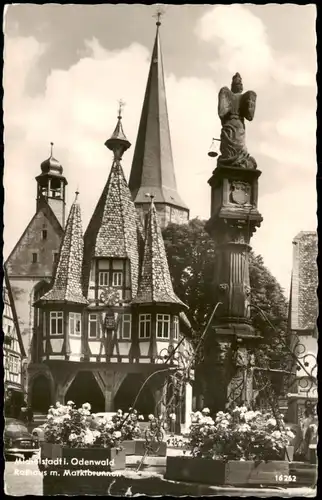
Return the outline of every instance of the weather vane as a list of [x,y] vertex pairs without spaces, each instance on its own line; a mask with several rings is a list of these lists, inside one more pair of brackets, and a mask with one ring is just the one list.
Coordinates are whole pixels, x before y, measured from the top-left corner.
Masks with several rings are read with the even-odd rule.
[[126,103],[121,99],[118,101],[119,105],[119,109],[118,114],[119,114],[118,118],[121,118],[122,116],[122,110],[124,107]]
[[161,24],[160,20],[163,15],[164,15],[165,11],[165,9],[161,6],[164,4],[156,4],[157,10],[153,17],[157,18],[157,26],[160,26]]

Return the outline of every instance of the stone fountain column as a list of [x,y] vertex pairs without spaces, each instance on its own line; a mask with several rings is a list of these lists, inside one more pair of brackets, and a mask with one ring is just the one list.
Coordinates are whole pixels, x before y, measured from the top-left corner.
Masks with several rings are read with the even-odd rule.
[[255,160],[248,154],[245,144],[245,130],[244,119],[252,120],[255,110],[256,94],[252,91],[242,94],[241,78],[238,73],[234,78],[231,91],[226,86],[219,92],[219,114],[222,124],[220,155],[217,161],[217,166],[208,182],[211,187],[211,216],[205,228],[216,243],[216,265],[214,273],[213,304],[221,303],[216,312],[209,332],[205,339],[204,374],[206,384],[205,404],[214,411],[222,410],[230,403],[252,402],[252,358],[248,352],[258,338],[250,320],[250,306],[251,292],[249,276],[249,267],[250,239],[263,220],[257,208],[258,196],[258,179],[261,173],[257,168]]

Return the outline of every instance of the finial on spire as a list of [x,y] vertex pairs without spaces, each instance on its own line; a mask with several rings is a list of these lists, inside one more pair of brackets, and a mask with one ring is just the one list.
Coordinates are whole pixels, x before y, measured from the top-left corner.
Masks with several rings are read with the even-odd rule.
[[118,119],[122,119],[122,111],[126,103],[121,99],[117,102],[119,103],[118,118]]
[[52,142],[50,142],[51,149],[50,156],[53,156],[53,149],[54,143]]
[[111,137],[105,142],[105,146],[109,149],[114,152],[114,160],[121,160],[123,153],[132,145],[127,139],[124,133],[121,120],[122,118],[122,109],[126,103],[120,99],[119,101],[118,120],[116,127]]
[[156,24],[158,28],[161,24],[160,18],[164,15],[165,11],[161,6],[163,4],[156,4],[157,8],[157,10],[153,17],[157,18],[157,21]]
[[80,194],[79,191],[79,185],[77,185],[77,188],[75,192],[76,197],[75,195],[75,201],[73,202],[76,202],[79,194]]

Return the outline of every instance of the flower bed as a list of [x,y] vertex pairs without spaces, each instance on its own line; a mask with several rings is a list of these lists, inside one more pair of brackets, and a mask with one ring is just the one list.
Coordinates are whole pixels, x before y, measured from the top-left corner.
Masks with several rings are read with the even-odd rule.
[[[293,433],[285,426],[281,414],[276,420],[271,414],[248,410],[246,407],[237,407],[229,412],[218,412],[214,420],[210,417],[208,409],[192,414],[192,422],[188,439],[188,447],[191,451],[191,456],[167,457],[166,472],[166,478],[174,480],[188,480],[212,485],[282,484],[291,481],[289,477],[289,463],[292,458],[292,450],[289,446],[290,442],[294,437]],[[284,458],[288,451],[288,461]]]
[[102,470],[109,471],[125,469],[125,452],[121,445],[123,437],[122,433],[119,429],[118,419],[110,420],[103,418],[96,419],[91,413],[91,406],[87,403],[83,404],[81,408],[76,408],[74,403],[70,401],[65,406],[57,402],[55,407],[50,407],[44,429],[44,441],[41,446],[41,451],[39,463],[39,468],[43,471],[49,469],[60,476],[72,471],[82,470],[97,471]]

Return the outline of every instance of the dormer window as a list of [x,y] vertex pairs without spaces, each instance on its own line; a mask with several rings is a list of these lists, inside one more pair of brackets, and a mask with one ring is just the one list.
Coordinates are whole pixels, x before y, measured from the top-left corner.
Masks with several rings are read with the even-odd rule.
[[81,323],[82,317],[80,313],[69,313],[69,333],[70,335],[79,336],[81,335]]
[[156,323],[156,329],[157,335],[156,335],[158,339],[169,339],[170,335],[170,315],[166,314],[157,314]]
[[112,286],[122,286],[123,284],[123,273],[120,271],[113,271],[112,278]]
[[[110,271],[100,271],[99,274],[99,286],[110,286],[119,287],[123,286],[123,272],[121,271],[112,271],[110,274]],[[111,277],[111,284],[110,281],[110,275]]]
[[99,274],[99,285],[102,286],[109,286],[109,272],[107,271],[100,271]]
[[45,229],[43,230],[42,231],[42,239],[45,240],[47,239],[47,230]]
[[50,335],[62,335],[63,333],[63,312],[61,311],[57,312],[55,311],[51,311],[50,314]]

